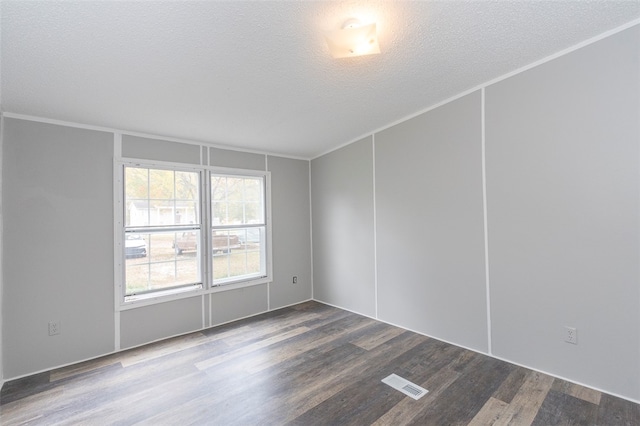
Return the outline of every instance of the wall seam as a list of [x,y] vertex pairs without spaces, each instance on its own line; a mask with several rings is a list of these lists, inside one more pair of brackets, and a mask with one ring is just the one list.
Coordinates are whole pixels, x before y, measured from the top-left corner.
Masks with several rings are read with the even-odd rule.
[[2,188],[3,186],[3,181],[2,177],[3,173],[3,162],[4,134],[5,122],[1,107],[0,108],[0,388],[1,390],[4,383],[4,330],[4,294],[3,263],[4,241],[4,222],[2,210],[3,206],[2,200],[3,194]]
[[376,162],[375,151],[375,134],[372,134],[372,188],[373,192],[372,196],[373,206],[373,233],[374,267],[374,292],[375,318],[379,319],[378,310],[378,271],[377,264],[378,266],[377,257],[377,225],[376,202],[376,177],[375,166]]
[[203,329],[204,329],[206,325],[205,312],[205,296],[203,293],[201,296],[201,325]]
[[[638,333],[639,340],[638,345],[638,355],[640,355],[640,327]],[[640,262],[638,262],[637,278],[640,279]],[[640,123],[640,106],[637,112],[637,119],[638,119],[637,123]],[[638,394],[640,394],[640,371],[637,380],[639,390]],[[640,129],[638,129],[638,146],[640,147]],[[640,164],[640,149],[638,151],[638,164]],[[640,184],[640,167],[638,170],[638,181]],[[638,293],[638,302],[640,305],[640,290]],[[636,208],[638,209],[638,199],[640,199],[640,192],[639,197],[636,202],[637,206]],[[640,100],[640,88],[637,94]],[[638,238],[639,248],[640,246],[640,235]],[[637,76],[640,78],[640,69]],[[640,225],[640,214],[638,218]],[[640,395],[639,397],[639,404],[640,402]],[[638,188],[640,191],[640,186]]]
[[[121,310],[119,309],[122,293],[122,283],[123,266],[121,260],[121,249],[114,246],[114,258],[118,260],[118,266],[115,270],[119,277],[114,277],[114,350],[119,351],[121,347]],[[121,206],[120,196],[122,191],[114,184],[113,192],[114,190],[114,220],[118,223],[120,215],[119,206]],[[117,132],[113,134],[114,138],[113,147],[114,159],[122,157],[122,134]],[[121,241],[121,238],[117,235],[121,230],[122,223],[120,221],[119,226],[114,226],[114,241]],[[121,182],[121,176],[113,176],[113,183]],[[115,174],[120,173],[120,169],[114,165],[113,170]]]
[[486,145],[485,122],[485,88],[481,88],[481,151],[482,173],[483,212],[484,250],[485,274],[486,307],[487,329],[487,342],[488,354],[492,355],[492,333],[491,310],[490,283],[488,240],[488,219],[487,196],[486,161]]
[[[201,145],[199,151],[200,157],[200,166],[208,166],[209,162],[209,150],[205,146]],[[205,294],[201,294],[201,319],[202,325],[203,330],[206,326],[206,315],[205,298]],[[204,267],[205,272],[203,277],[201,277],[203,280],[203,289],[208,283],[208,278],[207,267]],[[200,267],[201,273],[203,268]],[[202,219],[202,212],[201,217]]]
[[312,168],[311,160],[308,160],[308,173],[309,209],[309,221],[310,229],[309,227],[310,241],[310,270],[311,298],[314,299],[314,267],[313,244],[313,231],[312,194],[312,179],[311,166]]
[[[269,251],[269,255],[270,259],[269,261],[271,265],[271,269],[269,272],[272,279],[266,283],[267,285],[267,311],[269,311],[271,306],[270,295],[271,285],[275,277],[274,276],[272,257],[273,257],[272,246],[271,242],[269,245],[271,248]],[[269,173],[268,160],[268,155],[265,154],[264,156],[265,166],[264,164],[265,172]],[[272,220],[271,224],[269,236],[269,240],[272,240],[273,230]],[[269,181],[269,187],[271,186]],[[270,194],[269,197],[270,200]],[[270,218],[267,219],[270,220]]]
[[208,326],[211,327],[213,326],[213,318],[212,320],[213,309],[212,304],[213,306],[213,293],[210,293],[208,294],[209,300],[208,306],[209,310],[209,319]]

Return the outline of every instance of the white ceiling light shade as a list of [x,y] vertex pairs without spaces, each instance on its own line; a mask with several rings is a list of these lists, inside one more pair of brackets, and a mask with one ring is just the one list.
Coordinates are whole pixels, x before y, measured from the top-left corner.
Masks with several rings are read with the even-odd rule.
[[327,32],[325,36],[331,55],[335,58],[341,58],[359,56],[374,54],[379,54],[380,52],[375,23],[363,25],[357,19],[350,19],[344,23],[343,28],[338,30]]

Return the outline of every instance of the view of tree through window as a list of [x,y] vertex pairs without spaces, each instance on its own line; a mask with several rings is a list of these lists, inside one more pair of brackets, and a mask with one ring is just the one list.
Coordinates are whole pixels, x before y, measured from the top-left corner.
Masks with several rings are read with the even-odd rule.
[[126,296],[161,290],[176,287],[201,283],[201,276],[196,246],[191,255],[181,255],[176,248],[177,242],[186,234],[192,235],[194,242],[199,240],[201,223],[199,208],[199,172],[193,172],[135,167],[125,167],[125,270]]
[[[146,166],[136,164],[123,164],[124,177],[123,212],[124,302],[145,298],[150,294],[169,294],[179,291],[205,288],[267,277],[266,210],[266,178],[264,174],[253,176],[215,173],[204,168],[196,171]],[[201,198],[206,189],[210,201],[209,210],[202,211]]]
[[214,279],[214,284],[249,276],[266,276],[265,260],[266,256],[265,231],[264,177],[245,177],[225,175],[211,175],[212,233],[214,241],[218,240],[227,244],[228,250],[214,256],[212,267]]

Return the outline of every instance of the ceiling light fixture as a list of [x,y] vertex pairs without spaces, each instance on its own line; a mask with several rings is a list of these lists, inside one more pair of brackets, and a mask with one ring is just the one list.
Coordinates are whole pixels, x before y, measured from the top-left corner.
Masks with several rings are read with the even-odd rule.
[[376,54],[380,53],[375,23],[363,25],[356,19],[350,19],[344,23],[342,29],[328,32],[326,32],[325,36],[330,52],[334,58],[341,58]]

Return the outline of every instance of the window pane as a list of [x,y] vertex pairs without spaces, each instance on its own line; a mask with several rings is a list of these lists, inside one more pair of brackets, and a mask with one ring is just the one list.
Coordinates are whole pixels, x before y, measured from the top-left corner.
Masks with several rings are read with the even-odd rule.
[[148,226],[149,222],[148,179],[148,169],[126,167],[125,170],[125,195],[126,201],[125,206],[125,226]]
[[[202,283],[198,242],[200,238],[200,229],[188,231],[192,237],[181,240],[183,232],[161,232],[158,227],[190,224],[196,226],[200,226],[199,201],[200,172],[190,172],[125,166],[125,272],[125,296]],[[145,228],[150,227],[147,232],[126,232],[129,227]],[[190,238],[192,244],[181,248],[179,244],[187,244]]]
[[260,178],[244,178],[244,215],[245,213],[244,223],[253,224],[264,223],[264,180],[261,176]]
[[240,242],[244,246],[251,246],[262,245],[264,242],[264,232],[265,226],[261,227],[256,227],[236,229],[230,232],[237,236]]
[[265,256],[265,227],[251,227],[253,228],[234,229],[226,231],[217,230],[214,234],[214,240],[219,239],[218,244],[226,243],[224,247],[218,246],[218,250],[214,250],[213,263],[214,284],[219,284],[222,282],[255,277],[266,275]]
[[149,226],[165,226],[174,224],[174,204],[173,200],[168,200],[152,199],[148,202],[150,203],[149,216]]
[[240,240],[239,240],[238,236],[228,231],[212,231],[212,249],[213,253],[228,253],[232,250],[235,250],[241,248]]
[[199,213],[199,173],[191,172],[125,167],[125,226],[141,227],[146,226],[169,226],[189,224],[199,224],[201,220]]
[[211,185],[212,201],[220,201],[224,202],[226,199],[226,177],[222,176],[211,176]]
[[199,209],[197,200],[193,201],[183,201],[177,200],[175,208],[176,206],[174,221],[175,225],[180,225],[187,224],[185,225],[200,224],[200,219],[198,213],[199,213]]
[[231,225],[239,225],[244,223],[244,202],[232,202],[234,201],[228,203],[228,216],[226,224]]
[[[126,247],[127,253],[139,253],[139,247],[144,247],[145,255],[126,255],[126,295],[197,283],[201,283],[198,250],[195,244],[189,248],[184,246],[184,251],[177,252],[176,245],[181,243],[181,233],[162,233],[140,234],[126,234],[125,240],[131,247]],[[189,232],[193,235],[192,241],[199,241],[199,231]]]
[[177,255],[189,254],[193,255],[193,254],[198,252],[198,248],[200,241],[200,230],[192,230],[194,231],[182,232],[176,232],[174,235],[174,240],[172,244],[173,252]]
[[198,198],[199,188],[198,174],[191,172],[175,171],[176,199],[186,201],[197,202]]
[[128,261],[129,264],[133,264],[144,263],[144,258],[146,258],[148,254],[148,235],[134,234],[125,234],[125,258],[132,261]]
[[129,295],[146,291],[150,289],[149,283],[148,264],[132,265],[127,259],[126,270],[126,295]]
[[245,177],[215,176],[211,176],[212,194],[212,225],[217,226],[251,224],[260,224],[264,223],[264,180],[262,177]]
[[175,187],[174,176],[175,172],[170,170],[165,170],[149,169],[149,184],[150,198],[157,199],[175,199]]
[[149,216],[150,210],[150,202],[146,199],[143,200],[139,199],[128,199],[125,208],[125,212],[126,216],[125,221],[125,226],[130,227],[128,226],[136,227],[149,226],[150,220]]
[[149,262],[158,262],[173,261],[176,255],[174,247],[175,233],[155,233],[150,235],[148,239],[149,243]]
[[262,193],[263,183],[262,185],[263,178],[256,178],[252,179],[248,177],[245,181],[245,200],[248,201],[257,202],[261,203],[263,198]]
[[140,199],[149,199],[148,190],[148,169],[144,168],[126,167],[125,170],[125,174],[126,188],[125,192],[127,200]]
[[244,207],[245,211],[245,218],[244,223],[249,224],[253,224],[264,223],[264,213],[263,204],[260,202],[246,202]]
[[223,202],[218,202],[214,201],[212,204],[212,221],[213,225],[222,225],[227,223],[227,203]]
[[231,177],[227,177],[226,181],[227,185],[227,201],[234,201],[238,202],[243,200],[243,178]]
[[174,224],[200,224],[199,211],[199,177],[197,173],[187,172],[181,172],[177,171],[175,174],[176,188],[176,198]]

